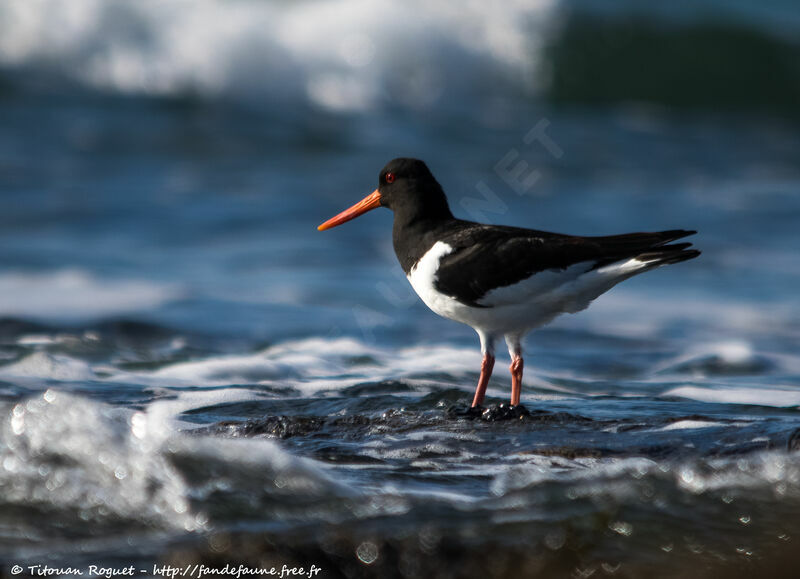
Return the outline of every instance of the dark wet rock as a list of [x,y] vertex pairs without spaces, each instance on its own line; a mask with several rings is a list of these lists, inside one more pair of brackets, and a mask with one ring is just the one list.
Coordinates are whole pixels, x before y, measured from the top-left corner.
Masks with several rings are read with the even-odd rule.
[[463,405],[455,405],[448,407],[444,415],[448,418],[475,420],[478,419],[483,421],[490,422],[509,420],[523,420],[529,418],[532,414],[522,405],[518,405],[514,406],[506,403],[502,403],[496,406],[491,406],[487,407],[481,406],[472,407]]
[[565,424],[572,423],[585,424],[594,423],[594,419],[565,412],[555,412],[543,410],[529,410],[523,405],[511,405],[504,402],[496,406],[485,406],[471,407],[464,405],[451,405],[445,412],[445,417],[449,419],[463,419],[474,420],[478,419],[487,422],[498,422],[511,420],[531,422]]
[[[262,419],[255,419],[244,422],[227,421],[218,423],[212,427],[212,432],[228,434],[232,436],[252,437],[257,436],[272,436],[284,439],[296,436],[303,436],[320,430],[324,425],[324,420],[316,417],[280,416],[272,416]],[[207,433],[207,429],[202,429]]]
[[242,421],[223,421],[207,427],[191,430],[192,434],[227,435],[237,437],[269,436],[283,439],[303,436],[355,440],[371,435],[392,433],[396,434],[430,428],[459,431],[458,423],[465,420],[487,423],[518,422],[551,424],[579,424],[592,423],[592,419],[563,412],[552,412],[540,410],[530,411],[523,405],[514,406],[504,403],[496,406],[472,408],[466,405],[452,405],[442,413],[436,410],[419,411],[402,408],[389,409],[378,415],[355,414],[340,416],[270,416]]
[[[465,403],[452,405],[443,410],[438,408],[420,409],[410,402],[405,406],[388,408],[379,413],[342,414],[340,410],[330,415],[273,415],[241,421],[226,421],[188,431],[193,435],[276,438],[289,441],[292,448],[305,455],[333,464],[389,464],[398,468],[409,469],[408,460],[457,457],[466,452],[479,457],[485,453],[550,456],[567,458],[646,457],[655,460],[676,460],[698,456],[727,458],[778,448],[800,449],[800,428],[796,434],[784,421],[750,422],[746,419],[722,418],[695,413],[643,417],[593,418],[561,410],[530,409],[506,404],[472,408]],[[386,459],[374,452],[360,452],[361,442],[383,440],[381,449],[388,449],[394,458]],[[714,427],[669,429],[664,427],[685,421],[714,422]],[[426,432],[423,437],[406,442],[404,434]],[[455,437],[437,438],[437,433],[454,433]],[[459,438],[466,433],[470,438]]]
[[359,414],[326,417],[314,416],[272,416],[244,421],[223,421],[210,426],[191,430],[191,434],[200,435],[206,434],[239,437],[252,437],[265,436],[285,439],[296,437],[311,436],[341,440],[358,439],[371,434],[379,433],[412,431],[422,427],[439,425],[442,421],[431,413],[425,414],[407,412],[402,409],[394,409],[385,412],[378,416],[370,416]]
[[532,417],[531,414],[523,405],[512,405],[503,403],[495,407],[486,408],[481,415],[481,418],[486,421],[513,420],[520,420]]

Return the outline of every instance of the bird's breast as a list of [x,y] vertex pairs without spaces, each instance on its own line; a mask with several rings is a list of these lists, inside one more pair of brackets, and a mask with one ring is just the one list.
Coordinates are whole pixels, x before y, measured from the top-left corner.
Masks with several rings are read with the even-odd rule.
[[436,279],[439,266],[442,258],[453,252],[453,247],[442,241],[437,241],[409,270],[407,277],[413,288],[425,304],[434,312],[444,317],[461,321],[458,315],[459,311],[466,306],[452,297],[442,293],[436,289]]

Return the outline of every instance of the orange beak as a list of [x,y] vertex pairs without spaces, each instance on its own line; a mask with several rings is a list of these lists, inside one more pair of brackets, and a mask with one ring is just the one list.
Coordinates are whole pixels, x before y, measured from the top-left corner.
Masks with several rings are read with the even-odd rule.
[[380,206],[381,196],[377,189],[372,193],[356,204],[335,216],[318,226],[318,231],[323,231],[335,227],[355,218],[375,208]]

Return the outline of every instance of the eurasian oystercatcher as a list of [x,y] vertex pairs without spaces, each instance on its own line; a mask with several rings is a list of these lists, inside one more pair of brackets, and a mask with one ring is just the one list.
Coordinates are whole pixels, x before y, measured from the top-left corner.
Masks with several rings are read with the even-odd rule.
[[530,331],[549,322],[562,313],[574,313],[585,309],[596,298],[623,280],[660,266],[696,258],[701,253],[688,243],[669,243],[697,232],[686,230],[675,230],[596,237],[574,236],[515,227],[488,225],[457,219],[451,213],[444,191],[423,161],[409,158],[391,160],[379,173],[379,187],[363,200],[320,225],[319,231],[335,227],[379,206],[386,207],[394,211],[393,244],[397,257],[411,285],[425,304],[438,315],[470,325],[479,335],[483,357],[480,375],[472,406],[482,405],[495,360],[494,343],[501,335],[505,338],[511,358],[512,406],[519,405],[523,370],[521,339]]

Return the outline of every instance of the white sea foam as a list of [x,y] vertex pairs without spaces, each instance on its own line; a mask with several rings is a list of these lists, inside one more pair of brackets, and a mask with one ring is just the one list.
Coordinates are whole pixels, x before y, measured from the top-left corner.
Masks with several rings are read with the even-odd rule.
[[791,407],[800,406],[800,392],[796,389],[785,389],[754,387],[714,387],[680,386],[666,391],[660,396],[685,398],[705,402],[727,404],[736,404],[778,407]]
[[208,390],[172,391],[170,397],[159,399],[149,404],[146,410],[135,415],[133,420],[137,428],[146,430],[151,438],[159,436],[163,439],[178,430],[190,430],[203,425],[181,419],[182,414],[190,410],[218,405],[258,400],[263,396],[251,389],[231,387]]
[[19,379],[44,379],[64,381],[92,380],[97,377],[88,362],[64,355],[41,352],[35,352],[16,362],[5,366],[0,366],[0,377]]
[[52,509],[77,510],[82,520],[98,523],[111,518],[124,518],[163,527],[196,528],[198,524],[190,512],[184,484],[177,472],[161,455],[152,451],[145,433],[140,437],[132,435],[127,412],[61,392],[50,390],[15,405],[0,416],[2,439],[0,446],[0,488],[6,504],[27,505],[47,505]]
[[254,354],[222,356],[170,365],[152,372],[118,373],[111,378],[153,385],[188,385],[212,387],[229,384],[244,383],[283,386],[289,385],[306,393],[342,388],[368,381],[395,379],[413,379],[432,373],[463,376],[480,368],[480,355],[477,350],[447,346],[421,346],[392,350],[374,347],[350,338],[324,339],[320,337],[282,343]]
[[[351,338],[310,338],[280,343],[255,353],[217,356],[191,361],[173,363],[154,370],[123,371],[105,363],[95,367],[91,363],[62,354],[39,351],[0,368],[0,378],[11,379],[20,384],[31,382],[37,384],[44,380],[119,382],[163,389],[171,394],[170,399],[159,401],[156,406],[175,416],[188,409],[273,395],[267,390],[260,391],[257,387],[291,388],[304,395],[338,390],[362,383],[386,380],[402,380],[425,391],[431,386],[472,388],[472,381],[480,366],[480,353],[476,348],[441,345],[423,345],[397,349],[377,347]],[[654,383],[660,385],[661,396],[687,398],[708,402],[787,407],[800,405],[800,394],[795,388],[777,386],[766,388],[759,384],[723,387],[710,383],[700,376],[690,383],[683,379],[666,381],[657,373],[666,366],[660,365],[653,370],[653,375],[642,379],[640,388],[632,382],[627,392],[613,391],[618,396],[652,396]],[[533,393],[525,395],[529,400],[558,399],[570,396],[607,395],[609,390],[602,385],[573,376],[570,381],[582,385],[565,388],[551,385],[534,371],[524,379],[527,386],[562,391],[552,395]],[[729,362],[745,363],[756,355],[751,347],[742,341],[706,346],[700,353],[716,352]],[[505,380],[497,379],[490,387],[492,394],[506,396]],[[695,352],[669,360],[667,367],[693,359]],[[191,387],[192,391],[177,391],[172,389]]]
[[232,490],[247,493],[252,503],[258,502],[272,509],[274,500],[280,503],[282,496],[297,502],[312,501],[317,498],[326,497],[333,499],[358,496],[357,491],[337,481],[327,473],[324,465],[311,459],[296,456],[282,449],[276,441],[260,439],[234,439],[180,436],[170,440],[166,453],[171,456],[182,457],[193,462],[203,464],[203,477],[192,483],[192,496],[196,497],[222,490]]
[[555,456],[549,457],[534,455],[525,464],[511,466],[496,476],[490,487],[492,494],[501,496],[517,490],[538,486],[549,482],[586,480],[592,481],[623,476],[641,477],[657,468],[657,463],[647,458],[581,458],[571,459]]
[[[276,498],[288,494],[301,501],[321,496],[349,497],[356,493],[332,479],[320,463],[288,454],[275,441],[228,439],[189,436],[176,431],[170,421],[183,405],[157,402],[143,411],[133,412],[56,390],[47,391],[15,404],[0,407],[0,490],[4,504],[55,512],[78,512],[78,518],[90,526],[123,520],[161,528],[202,529],[208,519],[204,513],[193,510],[191,502],[206,493],[222,491],[228,478],[231,488],[252,487],[250,494],[259,493],[263,508],[271,508]],[[178,467],[179,463],[204,464],[201,476],[189,475]]]
[[757,453],[737,460],[715,459],[692,461],[671,469],[680,488],[698,494],[722,489],[747,488],[756,488],[768,485],[773,487],[775,494],[797,496],[800,482],[800,462],[797,455],[788,455],[779,451]]
[[[672,372],[683,372],[688,366],[694,375],[701,377],[717,366],[722,370],[729,372],[751,373],[753,368],[768,362],[781,365],[788,362],[791,366],[791,356],[779,357],[765,353],[757,353],[752,343],[746,340],[724,340],[716,342],[705,342],[690,345],[684,352],[675,357],[666,359],[650,369],[653,374],[668,375]],[[800,363],[800,358],[795,362]]]
[[12,0],[0,3],[0,66],[55,68],[78,82],[106,90],[137,94],[164,95],[194,94],[246,98],[254,102],[298,101],[333,110],[363,110],[388,100],[411,107],[428,107],[441,97],[446,87],[491,86],[481,79],[496,77],[498,69],[512,84],[530,80],[544,39],[542,30],[553,8],[554,0],[515,0],[495,5],[475,0],[455,4],[417,0],[399,3],[388,0],[347,0],[292,2],[273,0],[192,0],[119,0],[111,3],[104,0]]
[[474,433],[453,432],[430,430],[420,430],[415,432],[404,433],[402,437],[406,440],[411,440],[425,442],[433,440],[446,441],[450,439],[466,441],[481,441],[481,437]]
[[637,481],[644,479],[660,479],[681,489],[697,494],[728,489],[771,488],[775,493],[796,495],[800,478],[800,457],[770,450],[734,460],[725,458],[705,459],[692,459],[677,463],[660,463],[644,458],[557,459],[553,457],[538,457],[528,464],[511,466],[496,476],[490,488],[494,495],[513,499],[514,491],[530,491],[552,482],[572,484],[562,486],[571,493],[571,497],[615,495],[618,499],[630,494],[635,497],[638,493]]
[[[282,343],[252,354],[214,356],[198,360],[174,363],[155,370],[137,371],[121,370],[105,363],[94,366],[88,362],[62,354],[37,351],[13,363],[0,367],[0,376],[20,382],[27,380],[37,383],[43,380],[121,382],[157,388],[192,387],[209,389],[208,393],[202,395],[196,390],[178,393],[178,398],[157,403],[177,414],[194,406],[256,398],[266,394],[229,386],[243,384],[293,388],[306,395],[329,390],[336,390],[362,383],[398,379],[422,385],[438,384],[452,386],[454,380],[471,390],[473,382],[466,377],[479,372],[480,356],[478,349],[443,345],[425,345],[396,349],[372,346],[351,338],[310,338]],[[537,381],[531,374],[525,383]]]
[[724,424],[720,422],[695,420],[681,420],[658,429],[661,431],[686,430],[691,429],[710,428],[709,427],[723,426]]
[[[596,300],[589,309],[576,316],[563,316],[556,322],[560,327],[588,329],[604,334],[611,334],[635,338],[645,338],[662,333],[664,329],[678,322],[685,322],[703,328],[704,334],[715,336],[759,336],[784,331],[797,331],[786,327],[786,320],[796,319],[796,308],[792,302],[778,302],[769,304],[720,299],[700,299],[695,295],[682,295],[678,294],[662,295],[651,292],[644,292],[618,287]],[[727,341],[728,344],[741,343],[741,339]]]
[[94,318],[153,309],[178,297],[181,293],[178,287],[140,280],[109,280],[96,277],[82,270],[73,268],[49,272],[35,273],[6,271],[0,274],[0,315],[62,320]]
[[[752,345],[745,341],[741,340],[726,341],[698,348],[694,348],[690,355],[695,358],[710,355],[718,357],[721,360],[732,365],[741,365],[752,361],[754,357],[754,353]],[[673,364],[679,364],[690,360],[690,356],[686,356],[682,359],[672,361]]]

